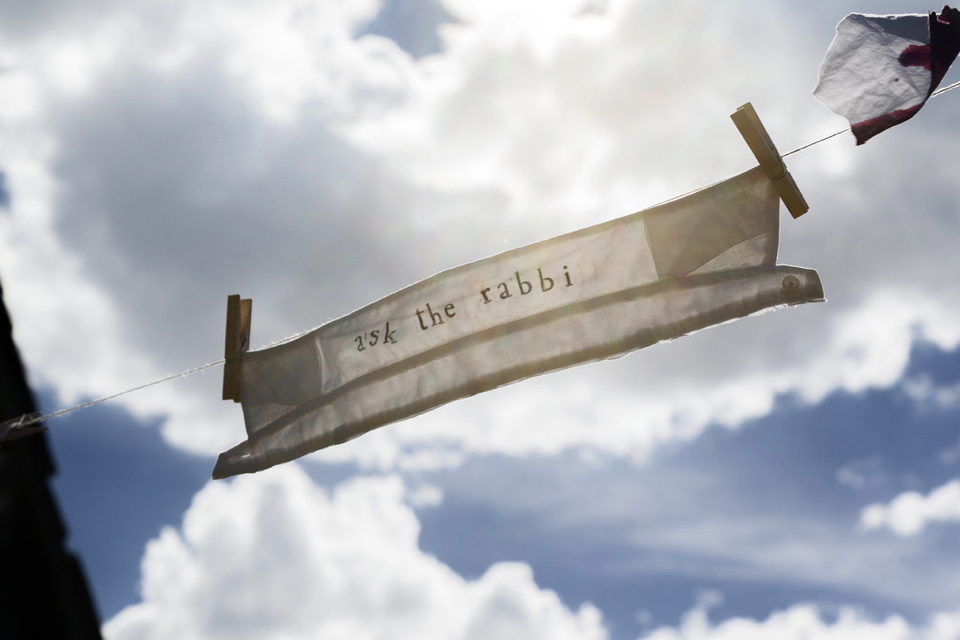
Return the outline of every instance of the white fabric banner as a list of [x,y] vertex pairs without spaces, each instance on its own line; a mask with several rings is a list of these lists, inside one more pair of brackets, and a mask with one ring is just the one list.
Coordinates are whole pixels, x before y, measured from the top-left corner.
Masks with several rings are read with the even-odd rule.
[[778,242],[779,200],[770,180],[757,168],[729,180],[657,207],[442,272],[277,347],[245,353],[240,361],[240,395],[249,439],[221,455],[212,475],[217,478],[258,471],[458,399],[539,374],[594,360],[616,357],[633,350],[774,306],[822,300],[822,287],[815,271],[775,265]]

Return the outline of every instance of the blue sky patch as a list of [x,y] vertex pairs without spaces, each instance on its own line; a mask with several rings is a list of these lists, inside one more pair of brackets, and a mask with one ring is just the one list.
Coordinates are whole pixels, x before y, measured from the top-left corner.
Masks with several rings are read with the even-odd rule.
[[0,172],[0,208],[9,210],[11,200],[9,191],[7,185],[6,175],[2,172]]
[[415,58],[437,53],[441,50],[441,43],[436,28],[445,23],[455,22],[455,18],[448,13],[439,2],[432,0],[386,0],[380,14],[358,35],[369,34],[380,35],[389,38]]

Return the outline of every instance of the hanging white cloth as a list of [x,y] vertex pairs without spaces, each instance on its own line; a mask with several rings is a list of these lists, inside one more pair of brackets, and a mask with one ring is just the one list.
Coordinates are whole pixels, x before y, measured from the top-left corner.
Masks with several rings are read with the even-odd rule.
[[590,361],[621,356],[627,352],[775,306],[822,300],[820,278],[811,270],[776,265],[779,223],[779,200],[771,182],[758,167],[726,181],[657,207],[451,269],[415,284],[280,346],[246,353],[240,361],[240,396],[249,440],[220,455],[213,474],[217,478],[257,471],[356,437],[375,428],[422,413],[445,403],[536,375]]

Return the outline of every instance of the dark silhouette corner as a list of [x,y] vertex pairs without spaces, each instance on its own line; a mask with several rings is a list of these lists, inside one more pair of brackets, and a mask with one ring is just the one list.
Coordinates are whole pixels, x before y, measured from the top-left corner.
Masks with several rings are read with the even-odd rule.
[[[56,472],[44,432],[0,443],[0,639],[101,639],[98,617],[80,562],[65,546],[67,531],[48,481]],[[36,411],[34,402],[12,334],[12,325],[3,300],[3,290],[0,284],[0,422]]]

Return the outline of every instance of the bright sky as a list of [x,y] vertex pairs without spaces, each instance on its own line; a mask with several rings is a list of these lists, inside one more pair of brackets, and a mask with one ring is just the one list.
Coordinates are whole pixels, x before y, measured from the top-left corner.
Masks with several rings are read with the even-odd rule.
[[[857,148],[846,134],[787,159],[812,211],[798,221],[782,213],[780,262],[817,269],[829,301],[740,320],[612,361],[571,369],[464,400],[264,473],[227,481],[208,482],[216,454],[245,438],[239,405],[220,401],[220,369],[153,388],[48,424],[60,470],[57,492],[97,598],[107,638],[699,638],[960,638],[960,581],[954,568],[960,545],[960,287],[956,92],[932,100],[915,119]],[[728,115],[751,100],[783,153],[842,128],[847,124],[812,98],[819,64],[840,19],[849,12],[909,13],[941,8],[912,2],[738,0],[729,2],[613,0],[476,3],[463,0],[50,2],[0,3],[0,274],[19,346],[44,409],[56,409],[221,358],[227,294],[253,298],[253,345],[263,345],[325,322],[443,269],[634,211],[740,172],[754,162]]]

